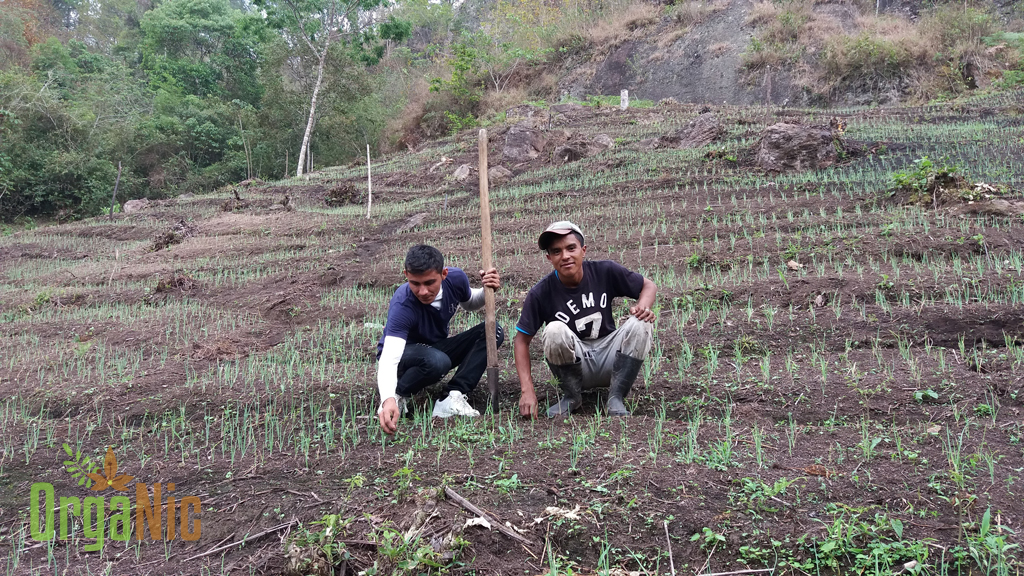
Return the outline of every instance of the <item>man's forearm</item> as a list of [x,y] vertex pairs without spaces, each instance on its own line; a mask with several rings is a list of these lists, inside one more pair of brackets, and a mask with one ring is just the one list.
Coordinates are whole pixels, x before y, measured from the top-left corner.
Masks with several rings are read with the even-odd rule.
[[637,300],[637,305],[646,308],[653,308],[656,299],[657,287],[651,280],[645,278],[642,290]]
[[520,381],[521,393],[530,392],[534,392],[534,385],[532,379],[532,369],[531,360],[529,354],[529,344],[532,339],[520,332],[516,334],[514,342],[515,365],[518,377]]
[[386,336],[384,342],[381,357],[378,362],[377,371],[377,381],[381,404],[389,398],[393,398],[397,393],[397,375],[398,365],[403,354],[406,343],[404,339],[391,336]]

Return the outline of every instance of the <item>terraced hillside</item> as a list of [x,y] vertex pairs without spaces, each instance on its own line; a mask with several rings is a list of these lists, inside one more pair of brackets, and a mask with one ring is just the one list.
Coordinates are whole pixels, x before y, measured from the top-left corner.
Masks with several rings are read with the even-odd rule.
[[[458,183],[455,168],[476,162],[476,133],[471,130],[374,164],[372,218],[365,219],[365,164],[322,170],[305,179],[253,185],[214,195],[155,202],[139,212],[13,233],[0,241],[0,548],[7,574],[235,574],[296,572],[306,574],[435,573],[528,574],[712,573],[773,568],[775,574],[1006,574],[1019,572],[1024,424],[1024,226],[1019,205],[1024,174],[1024,93],[932,106],[821,111],[693,106],[520,108],[547,141],[536,158],[514,164],[504,154],[509,127],[491,126],[490,163],[510,169],[513,177],[491,189],[495,258],[505,283],[498,295],[499,323],[511,329],[526,291],[550,269],[535,240],[551,220],[573,219],[587,234],[588,258],[612,258],[653,278],[659,288],[656,343],[630,401],[633,418],[608,419],[597,396],[585,396],[586,414],[563,420],[522,421],[510,345],[503,348],[501,412],[474,420],[430,421],[427,395],[394,438],[383,438],[376,423],[375,348],[407,246],[424,241],[438,246],[455,266],[478,270],[480,237],[476,175]],[[111,476],[107,446],[118,460],[113,473],[132,475],[128,496],[162,487],[202,500],[200,540],[142,541],[107,541],[95,552],[96,531],[72,516],[67,538],[33,539],[30,500],[33,483],[50,483],[57,497],[114,496],[79,484],[82,469]],[[829,125],[838,125],[836,164],[825,168],[776,174],[757,168],[754,150],[766,126],[779,122]],[[649,140],[684,130],[702,111],[715,117],[723,133],[698,148],[655,147]],[[558,397],[545,365],[533,362],[542,406]],[[559,145],[593,141],[601,133],[613,147],[574,156]],[[443,486],[485,511],[492,528],[481,527]],[[480,320],[461,314],[453,330]],[[182,517],[182,500],[162,511]],[[483,386],[471,400],[484,408]]]

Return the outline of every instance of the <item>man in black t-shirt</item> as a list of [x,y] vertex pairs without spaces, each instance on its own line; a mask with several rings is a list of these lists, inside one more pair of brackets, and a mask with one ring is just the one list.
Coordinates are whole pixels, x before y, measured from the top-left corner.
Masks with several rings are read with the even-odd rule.
[[[607,413],[614,416],[628,416],[624,401],[651,346],[655,316],[651,309],[658,290],[652,281],[612,261],[584,261],[586,246],[580,228],[567,220],[551,224],[541,235],[538,244],[555,270],[534,286],[528,294],[517,326],[514,346],[516,367],[521,385],[520,411],[523,416],[537,417],[537,403],[531,371],[529,344],[545,324],[541,337],[545,358],[563,393],[563,398],[547,410],[548,416],[567,415],[582,405],[581,391],[585,388],[605,387],[609,389]],[[616,296],[636,299],[636,304],[629,309],[631,317],[616,330],[611,303]]]

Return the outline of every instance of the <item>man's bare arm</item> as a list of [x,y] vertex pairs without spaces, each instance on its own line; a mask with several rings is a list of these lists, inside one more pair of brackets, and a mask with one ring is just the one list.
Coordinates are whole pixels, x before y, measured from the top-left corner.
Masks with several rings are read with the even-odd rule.
[[537,418],[537,402],[532,375],[532,365],[529,353],[529,347],[533,337],[517,330],[514,341],[514,350],[516,370],[521,385],[520,411],[522,417]]
[[643,321],[654,323],[656,316],[651,309],[655,303],[657,291],[657,286],[649,279],[645,278],[642,289],[635,305],[629,309],[630,314]]

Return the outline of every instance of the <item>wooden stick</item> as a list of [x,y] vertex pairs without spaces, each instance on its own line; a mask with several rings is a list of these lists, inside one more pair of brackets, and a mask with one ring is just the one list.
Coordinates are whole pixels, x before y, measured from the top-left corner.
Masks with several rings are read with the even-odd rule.
[[[480,129],[478,136],[480,208],[481,212],[482,248],[482,266],[485,271],[493,267],[492,254],[492,241],[488,181],[488,138],[486,129]],[[498,362],[496,332],[495,306],[494,289],[485,286],[485,327],[487,358],[487,377],[492,413],[497,413],[499,408],[498,375]]]
[[664,528],[666,536],[668,553],[669,553],[670,569],[672,576],[676,576],[676,571],[674,567],[673,553],[672,552],[671,542],[668,529],[668,521],[664,519]]
[[483,517],[489,521],[497,530],[509,537],[523,544],[532,545],[533,542],[505,526],[495,517],[486,513],[458,494],[452,488],[445,486],[445,494],[464,508],[477,516]]
[[731,576],[735,575],[748,574],[770,572],[774,572],[776,569],[749,569],[745,570],[741,570],[729,572],[723,572],[707,574],[702,574],[698,576]]
[[226,545],[215,547],[208,551],[191,557],[184,560],[186,562],[208,556],[227,549],[252,541],[261,537],[290,527],[298,523],[298,518],[291,521],[271,528],[256,534],[244,538],[238,541]]
[[372,195],[371,167],[370,156],[370,148],[368,143],[366,147],[367,157],[367,170],[368,192],[368,199],[366,219],[370,219],[371,215]]

